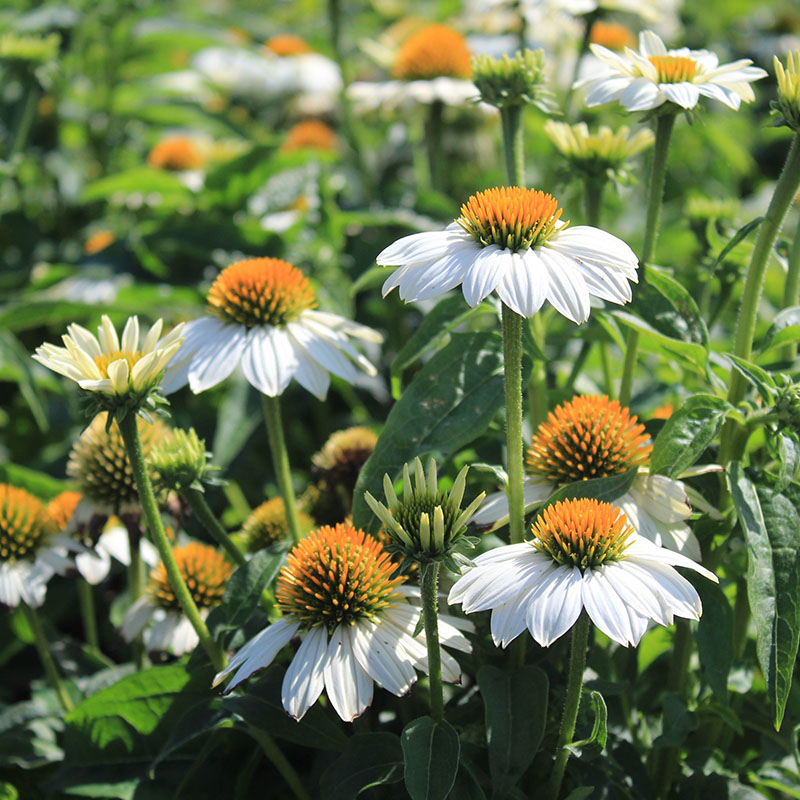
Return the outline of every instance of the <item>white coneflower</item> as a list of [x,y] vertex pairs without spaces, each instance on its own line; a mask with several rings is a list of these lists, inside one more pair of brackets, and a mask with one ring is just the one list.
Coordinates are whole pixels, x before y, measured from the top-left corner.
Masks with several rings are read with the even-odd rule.
[[[416,682],[416,669],[426,670],[427,654],[424,633],[415,635],[420,609],[410,604],[405,595],[414,593],[414,587],[403,587],[403,576],[391,577],[397,568],[378,541],[345,523],[332,527],[325,526],[299,542],[290,553],[277,581],[276,598],[284,615],[245,645],[215,679],[215,685],[233,674],[228,691],[259,670],[267,667],[290,640],[299,635],[303,640],[286,673],[282,689],[282,705],[291,716],[300,720],[324,689],[332,706],[343,720],[352,721],[371,704],[374,682],[400,697]],[[439,620],[442,643],[467,652],[470,647],[463,635],[445,620]],[[454,659],[442,651],[444,679],[458,682],[461,673]]]
[[625,646],[638,644],[650,620],[666,626],[672,624],[674,616],[698,620],[703,609],[696,589],[672,567],[677,566],[693,569],[714,582],[717,577],[686,557],[660,547],[636,535],[623,512],[610,504],[586,498],[560,502],[546,508],[532,528],[533,541],[500,547],[476,557],[474,566],[454,584],[447,600],[452,604],[460,603],[466,613],[492,609],[491,628],[495,645],[505,647],[527,628],[539,645],[548,646],[572,628],[584,608],[594,624],[611,639]]
[[413,234],[400,239],[382,251],[376,258],[378,265],[399,267],[383,284],[384,296],[397,286],[405,302],[428,299],[461,285],[465,300],[473,308],[494,290],[509,308],[525,317],[532,317],[547,300],[564,316],[579,324],[589,317],[591,295],[619,304],[631,301],[630,281],[637,281],[638,260],[629,246],[615,236],[590,226],[569,227],[561,218],[562,210],[553,196],[537,190],[517,187],[502,187],[487,190],[472,196],[461,208],[461,216],[443,231]]
[[219,274],[208,294],[209,316],[189,322],[184,329],[184,343],[165,375],[162,388],[167,394],[188,383],[194,393],[201,392],[225,380],[239,363],[247,380],[264,394],[273,397],[281,395],[293,378],[320,399],[326,398],[331,372],[350,382],[357,380],[359,368],[372,376],[376,371],[372,364],[352,346],[350,338],[373,342],[382,342],[382,336],[375,331],[334,314],[315,310],[316,301],[312,287],[299,269],[282,259],[256,258],[233,263]]

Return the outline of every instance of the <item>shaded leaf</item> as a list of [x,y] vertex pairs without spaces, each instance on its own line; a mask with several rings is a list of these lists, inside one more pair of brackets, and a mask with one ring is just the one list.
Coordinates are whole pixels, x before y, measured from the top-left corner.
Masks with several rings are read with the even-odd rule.
[[551,495],[538,509],[538,514],[555,503],[569,499],[582,498],[591,498],[610,503],[627,493],[638,475],[638,468],[633,468],[623,473],[603,478],[597,478],[581,481],[575,481],[560,488]]
[[20,391],[30,410],[38,427],[41,431],[46,432],[49,426],[43,402],[40,396],[33,377],[32,370],[33,361],[31,355],[17,338],[8,330],[0,330],[0,356],[16,370]]
[[600,755],[605,748],[607,740],[607,710],[605,702],[599,691],[591,691],[590,698],[594,712],[594,721],[592,730],[588,738],[573,742],[568,746],[571,751],[584,760],[590,760]]
[[734,248],[741,242],[767,218],[763,216],[759,216],[750,221],[743,226],[732,236],[730,240],[720,252],[711,267],[712,273],[717,268]]
[[699,659],[707,681],[717,699],[725,705],[728,701],[727,679],[733,662],[733,613],[728,600],[719,585],[696,574],[687,572],[686,576],[698,591],[703,607],[703,612],[698,623],[696,635]]
[[399,738],[391,733],[354,734],[348,741],[345,752],[325,770],[320,779],[320,796],[330,800],[353,800],[363,791],[371,787],[389,783],[396,783],[402,779],[403,753]]
[[758,349],[762,351],[781,345],[800,341],[800,306],[791,306],[780,311],[773,319],[772,323],[761,341]]
[[458,734],[445,719],[437,723],[430,717],[425,716],[417,719],[406,725],[401,736],[402,751],[404,758],[404,775],[406,788],[412,800],[446,800],[454,784],[459,764],[460,744]]
[[234,572],[227,584],[222,603],[222,610],[229,626],[236,628],[243,626],[250,618],[258,606],[259,599],[263,590],[269,587],[282,566],[286,556],[286,551],[282,549],[278,551],[266,550],[259,551],[248,561]]
[[732,361],[734,367],[749,383],[755,387],[764,403],[770,404],[773,400],[777,390],[775,382],[768,372],[755,364],[732,354],[728,354],[728,358]]

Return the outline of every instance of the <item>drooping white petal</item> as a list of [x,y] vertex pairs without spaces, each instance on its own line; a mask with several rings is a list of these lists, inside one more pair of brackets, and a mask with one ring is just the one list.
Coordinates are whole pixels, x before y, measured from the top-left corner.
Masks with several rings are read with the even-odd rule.
[[531,591],[518,595],[514,600],[499,606],[492,610],[490,622],[492,638],[495,645],[504,648],[520,635],[527,628],[527,601]]
[[301,347],[297,346],[295,350],[297,361],[297,365],[294,377],[297,382],[320,400],[325,401],[330,383],[330,373]]
[[581,575],[580,570],[551,562],[551,566],[539,579],[527,598],[526,624],[532,636],[542,647],[547,647],[569,630],[578,618],[582,609],[581,594]]
[[471,262],[464,275],[462,289],[465,300],[471,307],[475,307],[496,288],[513,264],[510,251],[501,249],[496,245],[490,245],[483,248]]
[[316,626],[307,632],[284,677],[282,685],[282,702],[285,709],[294,719],[300,720],[319,697],[324,687],[324,670],[327,656],[328,636],[325,626]]
[[199,638],[194,628],[188,619],[181,613],[174,627],[172,633],[167,649],[176,656],[180,656],[193,651],[199,643]]
[[248,332],[241,360],[244,374],[248,382],[264,394],[273,397],[283,393],[294,374],[298,361],[289,333],[285,330],[275,327],[254,327]]
[[139,635],[144,628],[151,619],[156,608],[151,598],[147,595],[143,595],[132,604],[126,613],[121,628],[121,634],[125,640],[129,642]]
[[588,570],[584,573],[581,583],[581,592],[583,603],[593,623],[610,638],[624,646],[638,643],[637,634],[641,626],[634,626],[631,621],[632,615],[641,616],[628,607],[616,591],[612,582],[608,580],[602,567]]
[[359,620],[354,627],[352,640],[354,653],[360,665],[378,685],[398,696],[406,694],[416,680],[416,673],[412,661],[399,645],[398,640],[391,627],[365,620]]
[[538,252],[540,260],[547,270],[549,279],[548,300],[559,313],[576,323],[580,324],[588,318],[591,309],[589,294],[584,279],[572,259],[550,248],[543,247]]
[[358,662],[353,651],[352,640],[352,630],[349,625],[339,624],[330,635],[324,671],[324,680],[327,696],[340,718],[347,722],[351,722],[367,708],[372,700],[374,683],[371,678]]
[[659,89],[667,99],[680,106],[686,109],[691,109],[697,104],[700,94],[698,87],[691,83],[685,82],[681,83],[663,83],[659,84]]
[[75,558],[75,564],[79,572],[87,582],[92,585],[96,585],[102,582],[106,577],[110,570],[111,561],[108,553],[98,547],[97,551],[77,554]]
[[541,265],[535,251],[530,249],[522,253],[514,253],[510,254],[511,266],[507,270],[503,279],[497,286],[497,292],[503,302],[510,308],[523,317],[530,318],[538,312],[546,299],[549,283],[548,272]]
[[[244,355],[247,341],[246,330],[243,326],[222,323],[221,321],[212,320],[218,324],[203,326],[207,338],[193,354],[188,373],[188,381],[192,392],[197,394],[211,388],[227,378]],[[176,357],[183,351],[182,347]]]
[[651,80],[645,77],[634,79],[620,94],[618,99],[621,105],[630,111],[640,111],[652,109],[662,105],[665,101],[664,95],[659,91],[659,87]]

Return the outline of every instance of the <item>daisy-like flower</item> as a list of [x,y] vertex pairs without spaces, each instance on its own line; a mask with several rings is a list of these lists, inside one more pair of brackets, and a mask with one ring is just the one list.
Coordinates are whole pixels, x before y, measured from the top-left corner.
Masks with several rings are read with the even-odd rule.
[[[248,552],[255,553],[261,550],[282,542],[287,542],[292,539],[283,498],[273,498],[266,501],[253,510],[242,525],[241,538]],[[301,535],[309,532],[314,526],[314,522],[308,514],[298,509],[297,513]]]
[[389,110],[408,104],[429,104],[440,101],[446,105],[459,106],[471,103],[478,98],[477,88],[471,80],[471,54],[465,38],[452,28],[439,24],[432,24],[423,27],[411,35],[397,51],[391,71],[395,80],[380,82],[354,82],[348,88],[348,94],[358,110],[367,111],[382,108]]
[[310,119],[300,122],[293,126],[287,133],[286,138],[280,149],[285,152],[291,152],[310,149],[327,152],[335,152],[338,148],[336,133],[322,121]]
[[38,499],[24,489],[0,483],[0,604],[15,608],[21,601],[32,607],[41,607],[45,598],[47,582],[54,574],[72,566],[72,561],[65,555],[68,551],[77,549],[69,540],[54,533],[52,523],[46,509]]
[[197,144],[190,138],[183,136],[171,136],[161,140],[153,147],[148,156],[148,164],[156,168],[171,171],[179,171],[193,170],[202,166],[205,159]]
[[89,236],[84,245],[84,253],[87,255],[93,255],[100,252],[113,244],[116,238],[114,232],[108,229],[102,229],[96,231]]
[[[193,650],[199,642],[197,634],[187,618],[183,614],[180,604],[171,586],[163,562],[152,573],[145,593],[128,610],[123,621],[121,632],[126,641],[131,641],[144,630],[144,642],[148,651],[166,651],[178,656]],[[235,566],[226,560],[224,555],[211,546],[196,541],[183,546],[173,548],[172,552],[182,577],[188,588],[202,618],[206,618],[212,609],[221,603],[227,583]]]
[[330,372],[350,382],[358,379],[357,367],[370,375],[377,374],[374,366],[351,345],[350,337],[372,342],[382,342],[382,336],[375,331],[334,314],[314,310],[316,300],[310,283],[298,268],[279,258],[255,258],[234,263],[220,273],[208,293],[208,316],[188,323],[184,330],[184,343],[165,375],[161,389],[167,394],[188,383],[193,392],[200,393],[228,377],[237,364],[241,364],[246,379],[263,394],[274,397],[283,393],[292,378],[320,399],[325,400],[330,380]]
[[[299,721],[325,688],[330,703],[344,721],[353,721],[372,703],[373,682],[398,696],[407,693],[416,680],[416,669],[427,670],[427,652],[424,633],[415,635],[420,610],[408,602],[407,596],[414,596],[414,587],[403,586],[403,576],[391,577],[397,568],[378,541],[347,524],[323,527],[294,546],[278,578],[276,598],[284,617],[268,626],[241,649],[225,669],[215,677],[214,686],[233,674],[227,692],[272,662],[284,646],[297,635],[303,640],[285,675],[282,688],[283,708]],[[462,651],[470,651],[468,641],[446,618],[439,618],[441,642]],[[458,664],[448,653],[441,651],[444,679],[455,683],[461,678]]]
[[575,83],[576,88],[588,88],[585,100],[587,106],[594,106],[618,100],[628,111],[646,111],[670,102],[683,109],[695,108],[701,96],[719,100],[734,110],[738,109],[742,101],[753,102],[755,96],[750,83],[768,75],[763,69],[751,66],[752,61],[746,58],[720,66],[718,56],[706,50],[695,51],[685,48],[668,50],[659,36],[651,31],[643,31],[639,38],[639,53],[627,47],[622,55],[596,44],[590,45],[592,53],[608,67],[606,71]]
[[425,232],[403,237],[382,251],[375,260],[380,265],[400,267],[383,283],[383,296],[398,286],[401,299],[408,302],[432,298],[461,284],[465,300],[474,308],[494,290],[507,306],[524,317],[532,317],[547,299],[559,313],[579,324],[589,317],[591,295],[619,304],[630,301],[632,294],[628,281],[637,281],[638,260],[629,246],[615,236],[590,226],[569,227],[555,198],[541,191],[517,187],[500,187],[476,193],[462,206],[460,217],[440,232]]
[[624,646],[637,645],[651,620],[665,626],[672,624],[674,616],[698,620],[703,609],[695,588],[675,570],[675,566],[689,568],[716,582],[716,576],[686,557],[659,547],[635,534],[624,513],[612,505],[586,498],[560,502],[546,508],[532,527],[533,541],[500,547],[476,557],[474,566],[453,585],[447,600],[452,604],[460,603],[466,613],[492,609],[491,628],[495,645],[505,647],[527,628],[539,645],[547,647],[572,628],[584,607],[593,623],[608,637]]
[[97,337],[78,324],[68,325],[68,334],[62,337],[65,348],[45,343],[38,347],[33,358],[50,369],[77,382],[82,389],[96,394],[102,406],[108,409],[115,409],[124,406],[137,410],[145,404],[158,386],[163,370],[181,346],[183,325],[179,324],[165,336],[161,337],[163,322],[160,318],[144,336],[140,335],[139,321],[135,315],[127,320],[120,340],[110,318],[103,314]]
[[[641,537],[694,559],[701,559],[700,547],[686,521],[692,515],[685,484],[666,476],[649,474],[648,467],[652,446],[642,424],[615,400],[611,402],[607,396],[576,396],[553,410],[536,430],[526,460],[527,475],[524,482],[524,498],[526,513],[545,501],[559,487],[578,481],[618,475],[637,468],[638,473],[630,489],[614,502],[626,515],[629,522]],[[498,527],[508,521],[508,501],[504,492],[491,494],[471,521],[472,525]]]

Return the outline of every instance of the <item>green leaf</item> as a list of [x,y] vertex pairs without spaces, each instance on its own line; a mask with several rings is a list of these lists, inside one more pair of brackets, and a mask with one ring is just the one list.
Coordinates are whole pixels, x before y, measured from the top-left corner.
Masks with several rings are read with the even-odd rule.
[[597,478],[581,481],[575,481],[560,488],[551,495],[538,509],[538,514],[555,503],[570,499],[581,498],[592,498],[604,502],[610,503],[627,493],[638,475],[638,468],[633,468],[625,472],[603,478]]
[[767,691],[773,707],[775,728],[780,728],[791,686],[793,670],[800,638],[800,612],[798,567],[800,555],[800,488],[790,485],[781,493],[766,487],[756,487],[747,476],[739,462],[732,462],[728,468],[730,489],[744,534],[748,552],[747,584],[750,607],[756,627],[758,660],[767,683]]
[[338,722],[318,704],[313,705],[299,722],[288,716],[281,703],[281,688],[284,670],[277,665],[272,665],[260,680],[249,682],[247,695],[233,695],[223,698],[223,706],[227,712],[236,714],[248,723],[277,737],[310,748],[338,751],[344,750],[348,741]]
[[104,177],[90,183],[85,188],[81,200],[86,203],[109,199],[116,195],[124,197],[131,195],[139,195],[145,197],[159,195],[159,206],[171,206],[192,200],[192,192],[173,174],[164,170],[147,167],[137,167],[126,171]]
[[349,739],[344,753],[324,771],[320,779],[320,796],[328,800],[353,800],[363,791],[371,787],[397,782],[402,779],[403,753],[399,738],[393,733],[373,733],[369,734],[356,734]]
[[0,781],[0,800],[18,800],[19,796],[19,792],[15,786],[5,781]]
[[363,499],[367,490],[379,499],[382,495],[383,475],[397,476],[404,463],[415,457],[436,449],[444,457],[464,446],[481,435],[504,404],[502,340],[498,333],[483,333],[452,334],[450,343],[438,353],[419,371],[391,410],[373,453],[362,469],[354,491],[353,518],[356,526],[366,530],[375,530],[377,521]]
[[49,425],[43,402],[40,396],[33,377],[32,370],[33,361],[31,355],[17,338],[8,330],[0,330],[0,355],[4,361],[14,368],[17,373],[17,379],[21,393],[27,404],[39,429],[45,433],[48,429]]
[[677,477],[697,461],[716,436],[730,407],[726,401],[713,395],[699,394],[691,397],[668,419],[654,441],[650,464],[651,473]]
[[741,373],[744,378],[756,388],[761,398],[765,403],[770,404],[773,402],[777,389],[774,379],[763,369],[757,365],[751,362],[731,354],[727,354],[728,358],[732,361],[734,368]]
[[458,735],[451,725],[445,720],[436,723],[431,717],[425,716],[417,719],[406,725],[401,736],[401,741],[404,760],[404,775],[406,788],[412,800],[446,800],[454,784],[459,765],[460,743]]
[[679,747],[686,739],[693,726],[693,721],[688,711],[684,700],[675,692],[666,692],[663,698],[663,719],[661,735],[654,740],[653,746],[657,748],[670,747]]
[[733,236],[723,249],[719,253],[711,267],[711,272],[714,272],[717,268],[734,248],[741,242],[767,218],[763,216],[759,216],[742,226]]
[[586,800],[591,797],[595,790],[595,786],[584,786],[575,788],[564,800]]
[[781,429],[775,434],[777,438],[780,463],[780,470],[778,480],[775,487],[777,491],[782,491],[788,484],[792,482],[797,474],[800,463],[800,442],[797,433],[789,429]]
[[68,483],[56,479],[44,473],[18,465],[9,463],[0,463],[0,482],[8,483],[25,489],[29,491],[40,499],[45,500],[51,499],[70,487]]
[[586,739],[572,742],[568,747],[577,756],[585,760],[590,760],[600,755],[606,746],[607,738],[607,710],[605,702],[599,691],[591,691],[590,698],[593,706],[595,718],[590,736]]
[[250,618],[258,606],[259,599],[263,590],[269,587],[282,566],[286,556],[286,550],[277,551],[263,550],[257,553],[246,563],[236,570],[227,584],[222,603],[222,610],[228,625],[234,628],[242,627]]
[[254,397],[250,385],[243,377],[234,373],[229,380],[225,397],[219,407],[213,442],[211,449],[213,453],[213,463],[223,469],[227,467],[241,451],[253,432],[261,423],[261,413],[255,413],[256,409],[254,402],[247,403]]
[[700,663],[708,683],[717,699],[725,705],[728,701],[727,681],[733,660],[733,614],[728,599],[719,585],[693,573],[688,578],[697,590],[701,600],[703,609],[695,635]]
[[391,371],[393,375],[399,375],[406,369],[425,355],[438,347],[446,334],[470,316],[476,313],[481,307],[474,309],[470,308],[465,302],[462,295],[458,294],[444,299],[437,304],[430,312],[426,313],[420,326],[396,356],[392,364]]
[[800,306],[791,306],[780,311],[774,318],[770,326],[759,345],[758,351],[762,352],[774,347],[800,341]]
[[484,707],[484,714],[489,755],[489,764],[493,790],[496,796],[502,796],[515,786],[530,765],[541,743],[547,718],[548,680],[546,673],[538,667],[526,666],[509,672],[490,665],[484,665],[477,671],[477,680]]

